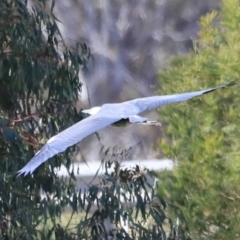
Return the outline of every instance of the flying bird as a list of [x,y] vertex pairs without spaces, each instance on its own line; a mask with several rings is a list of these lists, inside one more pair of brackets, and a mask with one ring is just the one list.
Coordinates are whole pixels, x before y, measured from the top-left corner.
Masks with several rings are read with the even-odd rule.
[[123,122],[147,124],[152,125],[158,125],[157,122],[150,121],[146,118],[137,115],[145,111],[160,107],[160,106],[176,102],[186,101],[194,97],[209,93],[219,89],[233,85],[237,82],[233,81],[226,84],[214,88],[210,88],[205,90],[178,94],[140,98],[120,103],[109,104],[105,104],[101,107],[97,107],[87,110],[83,110],[83,112],[91,115],[49,139],[46,143],[24,167],[18,171],[18,176],[22,174],[25,176],[30,173],[30,174],[44,162],[55,155],[64,151],[69,147],[79,142],[86,137],[93,133],[110,125]]

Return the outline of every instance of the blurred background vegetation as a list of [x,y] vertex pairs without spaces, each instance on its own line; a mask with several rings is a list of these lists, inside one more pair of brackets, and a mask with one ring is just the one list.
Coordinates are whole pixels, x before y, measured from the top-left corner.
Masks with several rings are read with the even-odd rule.
[[[107,102],[120,102],[139,97],[147,97],[155,94],[154,87],[160,87],[163,82],[157,83],[159,71],[166,68],[169,56],[185,54],[193,47],[193,40],[198,38],[199,27],[198,22],[201,17],[207,13],[221,8],[221,0],[176,0],[121,0],[91,0],[87,1],[81,0],[60,0],[56,2],[55,12],[62,22],[58,24],[66,42],[70,47],[77,40],[86,42],[90,46],[93,59],[88,63],[88,71],[81,74],[83,82],[83,91],[78,105],[79,109],[101,105]],[[161,128],[147,127],[143,128],[129,125],[124,132],[119,128],[104,129],[104,134],[100,134],[102,144],[113,147],[117,145],[123,149],[127,149],[132,146],[131,159],[145,159],[162,158],[159,152],[154,150],[157,146],[157,139],[162,136]],[[82,153],[76,156],[76,161],[88,160],[98,160],[101,147],[96,137],[92,136],[83,140],[79,145]],[[158,115],[154,110],[145,114],[146,118],[157,119]]]
[[[105,173],[100,183],[90,186],[87,190],[76,191],[76,176],[69,165],[79,152],[79,146],[71,147],[64,153],[53,158],[36,170],[32,176],[16,178],[15,174],[51,136],[82,119],[79,110],[85,105],[78,101],[82,91],[82,79],[89,79],[89,100],[93,99],[93,104],[131,99],[139,96],[148,96],[154,91],[163,94],[196,90],[214,86],[238,78],[239,74],[239,38],[240,12],[239,1],[234,0],[214,1],[130,1],[122,3],[115,1],[87,1],[60,2],[41,0],[29,2],[25,0],[1,0],[0,5],[0,151],[1,158],[0,173],[0,239],[172,239],[239,239],[239,209],[238,116],[238,85],[188,102],[164,107],[160,111],[160,119],[163,124],[161,131],[154,128],[127,130],[106,130],[106,136],[111,131],[115,137],[114,145],[120,145],[123,149],[138,146],[136,153],[130,151],[126,156],[124,151],[108,156],[109,150],[105,151],[102,157]],[[176,161],[176,168],[171,172],[162,172],[158,174],[159,182],[157,190],[147,180],[155,174],[137,166],[132,169],[120,168],[119,162],[135,156],[149,158],[153,157],[149,137],[143,139],[138,131],[159,139],[157,156],[166,156]],[[101,145],[95,135],[96,143],[87,148],[88,141],[80,145],[80,149],[89,154],[89,159],[94,158],[102,145],[113,147],[100,136]],[[70,177],[66,179],[60,178],[55,171],[62,163],[68,170]],[[71,26],[71,21],[78,13],[81,17],[81,25],[78,18],[76,27]],[[151,89],[149,84],[156,84],[157,87]],[[198,23],[199,17],[210,12],[205,16]],[[108,92],[115,98],[107,97]],[[88,39],[79,33],[85,33]],[[159,84],[154,82],[159,77]],[[171,56],[178,53],[178,57]]]
[[[175,159],[177,164],[174,171],[159,174],[160,180],[159,194],[172,204],[182,210],[184,219],[187,223],[193,239],[240,239],[239,216],[240,205],[239,198],[240,191],[239,184],[240,180],[239,143],[239,85],[191,101],[186,104],[177,104],[161,108],[160,113],[161,122],[166,126],[164,131],[166,139],[159,142],[159,147],[170,159]],[[162,84],[161,94],[174,92],[177,88],[180,92],[217,85],[235,79],[239,79],[240,50],[239,46],[240,36],[239,30],[240,24],[240,10],[239,1],[231,0],[224,0],[221,11],[209,13],[201,19],[200,26],[199,39],[194,41],[194,49],[187,55],[172,59],[167,70],[160,73],[159,80]]]

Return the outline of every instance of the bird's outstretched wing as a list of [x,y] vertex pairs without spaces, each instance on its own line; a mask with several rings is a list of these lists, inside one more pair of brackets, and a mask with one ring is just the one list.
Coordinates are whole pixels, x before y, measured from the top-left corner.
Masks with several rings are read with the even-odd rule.
[[22,169],[18,171],[18,176],[22,174],[26,175],[29,173],[31,174],[37,167],[50,158],[55,155],[63,151],[67,148],[77,143],[89,135],[115,122],[121,119],[114,116],[99,113],[91,116],[77,123],[56,135],[48,140],[47,142],[35,155]]
[[222,85],[218,87],[208,89],[200,91],[178,94],[161,96],[156,96],[136,99],[131,101],[124,102],[119,104],[107,104],[103,105],[101,110],[96,114],[89,117],[70,127],[64,131],[49,139],[42,149],[40,149],[32,159],[18,172],[18,176],[22,174],[26,175],[33,172],[37,167],[50,158],[55,155],[63,151],[67,148],[77,143],[89,135],[105,127],[122,119],[123,118],[127,118],[133,115],[139,114],[139,113],[168,104],[176,102],[185,101],[194,97],[198,96],[214,91],[218,89],[227,87],[235,84],[237,82],[234,81],[229,83]]
[[164,105],[176,102],[179,102],[188,100],[194,97],[209,93],[216,90],[230,86],[235,85],[237,81],[233,81],[226,84],[213,88],[206,89],[201,91],[190,92],[179,94],[167,95],[161,96],[157,96],[142,98],[137,99],[125,102],[129,105],[133,105],[135,108],[135,110],[137,106],[138,111],[133,114],[138,114],[142,112],[156,108],[161,106]]

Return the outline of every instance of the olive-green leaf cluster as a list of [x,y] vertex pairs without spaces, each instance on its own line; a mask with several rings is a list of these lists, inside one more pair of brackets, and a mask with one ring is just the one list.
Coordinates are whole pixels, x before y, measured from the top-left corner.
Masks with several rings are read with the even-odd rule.
[[[151,183],[154,175],[148,169],[144,169],[137,165],[133,168],[128,168],[121,166],[118,160],[113,155],[110,159],[105,159],[104,167],[105,171],[98,184],[91,185],[87,191],[80,191],[76,199],[79,211],[84,211],[85,216],[76,227],[78,236],[82,236],[82,239],[123,239],[127,240],[140,239],[144,240],[147,239],[151,240],[156,239],[171,240],[186,239],[184,232],[181,233],[182,239],[175,236],[180,232],[176,229],[176,224],[172,222],[166,213],[166,202],[156,194],[156,190]],[[108,220],[112,225],[109,230]]]
[[[66,184],[54,174],[53,167],[58,167],[63,163],[68,168],[71,162],[71,158],[74,148],[68,149],[65,153],[54,158],[50,161],[51,171],[48,164],[43,165],[31,176],[16,178],[16,172],[26,164],[47,139],[69,126],[80,120],[75,104],[81,91],[81,82],[79,78],[79,71],[85,67],[91,53],[85,44],[76,44],[76,48],[67,48],[57,26],[56,18],[53,13],[54,1],[40,0],[30,3],[26,0],[0,0],[0,7],[0,162],[0,239],[50,239],[58,229],[56,218],[60,217],[64,206],[71,204],[72,195],[76,191],[71,179]],[[38,227],[40,223],[46,222],[49,217],[54,225],[48,232],[43,232]],[[43,200],[41,197],[41,191],[45,192],[46,196]],[[46,6],[51,6],[51,11],[46,11]]]
[[216,86],[232,80],[237,80],[237,85],[199,97],[184,103],[174,104],[161,108],[160,113],[161,121],[165,127],[166,139],[160,142],[159,149],[170,158],[176,160],[177,165],[172,173],[160,174],[161,182],[159,192],[165,196],[167,201],[170,201],[172,206],[177,206],[182,212],[192,235],[192,239],[240,239],[240,218],[240,159],[239,155],[240,117],[239,105],[240,99],[239,91],[240,63],[240,2],[236,0],[224,0],[220,11],[210,13],[201,18],[200,25],[199,39],[194,42],[194,49],[189,54],[172,59],[169,64],[169,68],[160,73],[159,81],[162,87],[158,94],[167,94],[198,90]]

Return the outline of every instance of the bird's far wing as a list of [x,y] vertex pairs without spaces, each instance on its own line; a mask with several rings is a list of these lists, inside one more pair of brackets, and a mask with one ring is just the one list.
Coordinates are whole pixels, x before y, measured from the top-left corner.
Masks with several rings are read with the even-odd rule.
[[236,80],[228,83],[214,88],[210,88],[205,90],[200,91],[190,92],[179,94],[168,95],[162,96],[157,96],[142,98],[137,99],[130,101],[126,102],[129,104],[133,105],[138,108],[139,112],[134,114],[138,114],[142,112],[156,108],[161,106],[164,105],[176,102],[179,102],[188,100],[194,97],[209,93],[218,89],[224,88],[232,85],[236,84]]
[[67,148],[77,143],[89,135],[115,122],[121,119],[111,116],[102,113],[100,114],[96,114],[84,119],[49,139],[47,142],[35,155],[22,169],[18,171],[18,176],[22,174],[26,175],[29,173],[31,174],[37,167],[50,158],[55,155],[63,151]]

